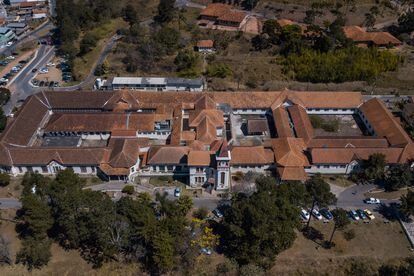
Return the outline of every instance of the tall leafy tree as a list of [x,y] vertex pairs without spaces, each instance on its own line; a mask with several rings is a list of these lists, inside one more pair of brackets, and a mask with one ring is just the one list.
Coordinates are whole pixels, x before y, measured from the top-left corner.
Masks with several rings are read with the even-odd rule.
[[154,18],[155,22],[159,23],[160,24],[164,24],[169,22],[173,20],[174,16],[175,11],[176,13],[175,4],[175,0],[160,0],[160,2],[158,6],[158,13]]
[[402,196],[400,200],[401,200],[401,203],[399,207],[399,210],[406,216],[414,215],[414,192],[409,190],[407,194]]
[[228,257],[233,258],[240,264],[243,265],[251,263],[266,266],[272,264],[277,254],[291,246],[295,238],[294,228],[298,225],[299,210],[290,202],[288,197],[278,192],[278,189],[273,178],[262,178],[257,181],[258,191],[250,196],[239,194],[233,198],[231,208],[225,213],[220,234],[221,238],[220,243],[221,248]]
[[369,180],[372,180],[383,179],[385,175],[385,168],[387,163],[385,154],[380,153],[375,153],[371,155],[367,158],[369,159],[365,161],[363,165],[364,169],[364,173],[365,177]]
[[312,201],[310,216],[308,220],[306,228],[308,228],[312,217],[312,213],[317,203],[319,207],[325,207],[336,202],[336,198],[334,194],[330,191],[330,187],[328,183],[324,180],[320,174],[318,174],[311,177],[306,183],[306,189]]
[[332,211],[332,212],[334,219],[334,227],[329,240],[329,246],[331,246],[334,235],[337,230],[341,230],[345,228],[350,222],[349,217],[348,219],[347,212],[343,209],[336,209]]
[[407,187],[407,186],[411,185],[413,178],[413,173],[412,173],[409,165],[407,164],[398,164],[390,167],[388,171],[387,175],[385,179],[385,187],[386,191],[395,191],[401,188]]

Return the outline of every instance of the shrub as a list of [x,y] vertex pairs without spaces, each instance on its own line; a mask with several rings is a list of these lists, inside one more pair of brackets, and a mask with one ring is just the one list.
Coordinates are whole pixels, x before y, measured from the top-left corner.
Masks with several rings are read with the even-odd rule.
[[201,207],[199,208],[193,212],[193,216],[196,218],[203,220],[204,219],[208,216],[208,211],[205,207]]
[[321,128],[322,125],[324,121],[320,116],[314,115],[310,115],[309,117],[313,128]]
[[348,81],[367,81],[375,77],[384,72],[391,71],[395,71],[402,60],[402,58],[388,51],[378,51],[376,48],[366,49],[355,47],[340,49],[324,53],[308,49],[303,50],[299,53],[293,53],[287,56],[283,63],[283,71],[286,75],[290,72],[294,72],[295,79],[299,81],[312,82],[316,83],[321,82],[323,83],[332,82],[338,83]]
[[132,195],[134,192],[135,191],[134,186],[130,185],[125,185],[122,190],[122,193],[125,193],[129,195]]
[[206,73],[208,77],[226,78],[227,77],[232,75],[232,72],[230,68],[227,64],[220,63],[216,63],[218,64],[209,65]]
[[10,175],[9,175],[6,173],[0,173],[0,186],[3,187],[8,186],[10,183]]
[[346,240],[349,241],[355,238],[356,235],[354,230],[352,229],[349,230],[344,232],[343,231],[343,235]]

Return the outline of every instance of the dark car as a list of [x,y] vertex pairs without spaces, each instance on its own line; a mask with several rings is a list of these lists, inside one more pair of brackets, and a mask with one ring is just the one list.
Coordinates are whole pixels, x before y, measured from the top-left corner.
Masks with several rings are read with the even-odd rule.
[[324,208],[319,211],[322,216],[329,220],[332,220],[333,219],[333,215],[332,214],[328,209]]
[[22,60],[18,62],[21,64],[26,64],[28,62],[26,60]]
[[37,69],[35,67],[33,70],[32,68],[32,73],[38,72],[37,71]]
[[39,86],[44,86],[44,81],[40,81]]
[[356,211],[358,215],[362,220],[367,219],[367,217],[364,211],[360,209],[356,210]]

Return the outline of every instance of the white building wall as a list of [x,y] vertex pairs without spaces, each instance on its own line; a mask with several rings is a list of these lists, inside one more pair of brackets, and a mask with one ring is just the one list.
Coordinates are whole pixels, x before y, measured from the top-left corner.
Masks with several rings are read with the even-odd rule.
[[164,139],[164,140],[168,138],[168,136],[172,133],[169,131],[165,131],[161,132],[139,132],[137,133],[137,137],[141,138],[158,139]]
[[233,114],[238,115],[264,115],[271,110],[265,109],[259,109],[252,108],[248,109],[233,109]]
[[351,115],[356,113],[355,109],[351,108],[350,109],[332,108],[325,109],[321,108],[308,108],[307,111],[308,114],[323,115]]
[[253,171],[259,173],[264,173],[268,170],[271,169],[271,165],[254,165],[246,166],[232,165],[231,168],[231,174],[239,172],[246,173],[250,171]]

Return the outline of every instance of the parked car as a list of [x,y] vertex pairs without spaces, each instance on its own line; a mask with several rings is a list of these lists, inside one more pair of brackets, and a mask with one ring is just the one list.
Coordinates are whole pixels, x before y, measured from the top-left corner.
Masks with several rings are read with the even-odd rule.
[[9,61],[5,60],[1,61],[0,60],[0,65],[3,66],[5,66],[9,64]]
[[26,64],[28,62],[26,60],[22,60],[18,62],[21,64]]
[[176,197],[180,197],[181,193],[181,192],[180,188],[176,188],[174,191],[174,196]]
[[367,217],[364,212],[363,210],[359,209],[357,210],[356,211],[358,215],[361,219],[362,220],[367,219]]
[[7,42],[6,46],[9,47],[13,45],[13,42],[9,41],[10,42]]
[[217,208],[213,210],[212,213],[218,218],[222,218],[223,216],[223,215],[220,210],[218,210]]
[[205,254],[206,255],[211,255],[212,253],[211,249],[207,248],[201,248],[201,253]]
[[366,209],[364,211],[367,217],[371,220],[375,219],[375,217],[370,210]]
[[367,204],[379,204],[381,203],[379,199],[375,198],[368,198],[363,201]]
[[12,55],[5,58],[8,60],[13,60],[16,58]]
[[321,208],[320,212],[322,216],[329,220],[332,220],[333,218],[333,216],[331,212],[326,208],[322,209]]
[[316,208],[315,207],[312,211],[312,215],[319,220],[322,220],[323,218],[318,209]]
[[51,67],[57,65],[55,63],[51,62],[50,62],[46,64],[46,66]]
[[301,217],[305,220],[309,220],[310,216],[310,215],[306,210],[302,208],[300,213]]
[[32,73],[36,73],[37,72],[37,68],[33,68],[32,71]]
[[355,220],[358,221],[360,219],[358,215],[355,210],[351,210],[349,213],[350,217]]
[[49,69],[45,67],[43,68],[42,68],[38,71],[42,74],[45,74],[49,72]]

